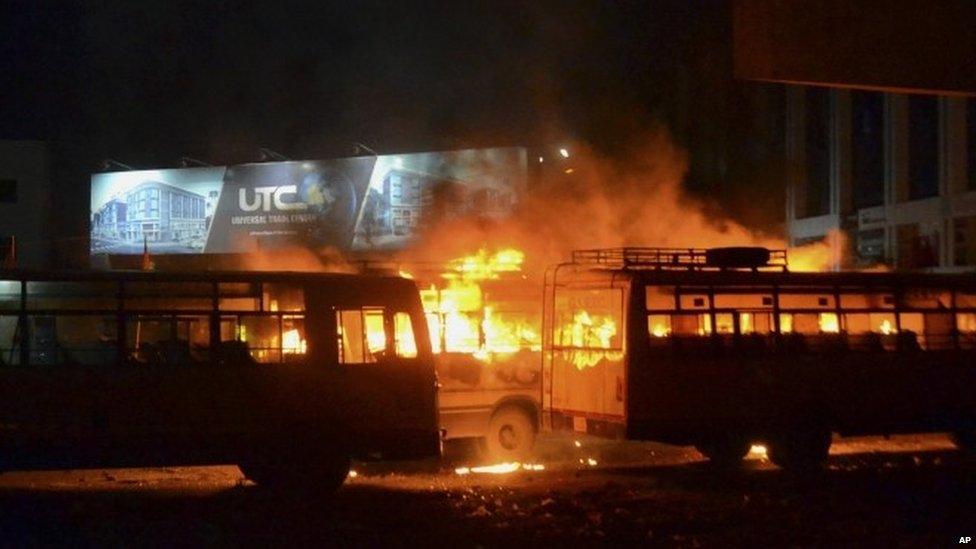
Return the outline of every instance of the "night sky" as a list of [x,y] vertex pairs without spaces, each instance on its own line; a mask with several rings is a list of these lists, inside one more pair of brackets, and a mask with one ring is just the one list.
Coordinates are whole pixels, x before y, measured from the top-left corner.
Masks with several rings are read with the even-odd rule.
[[625,2],[445,2],[440,5],[399,2],[188,2],[180,1],[98,2],[18,0],[6,3],[0,22],[4,84],[0,110],[0,137],[48,140],[55,147],[55,179],[65,235],[85,235],[86,211],[73,216],[72,205],[87,200],[87,179],[109,157],[137,168],[176,167],[184,155],[217,165],[256,161],[263,146],[294,159],[335,157],[366,153],[353,147],[358,141],[381,154],[503,145],[541,146],[581,141],[612,160],[626,161],[641,149],[649,132],[664,126],[691,154],[687,188],[716,202],[725,216],[773,229],[782,216],[781,182],[764,162],[769,146],[746,137],[755,125],[748,85],[732,80],[731,7],[728,0]]
[[692,53],[696,38],[728,14],[724,2],[646,2],[622,3],[578,2],[525,3],[521,2],[445,3],[439,6],[399,2],[264,2],[226,3],[169,1],[111,2],[29,1],[8,2],[2,35],[5,88],[0,121],[3,136],[84,142],[94,156],[114,157],[135,165],[167,165],[185,154],[217,163],[252,159],[261,145],[295,158],[351,153],[351,142],[361,142],[383,153],[499,144],[535,144],[572,137],[611,151],[656,119],[668,120],[674,75]]

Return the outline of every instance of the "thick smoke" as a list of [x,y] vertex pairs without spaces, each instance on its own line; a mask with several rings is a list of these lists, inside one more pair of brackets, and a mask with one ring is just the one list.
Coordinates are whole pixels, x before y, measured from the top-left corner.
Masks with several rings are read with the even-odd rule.
[[[436,261],[465,255],[482,248],[515,247],[525,251],[528,269],[537,271],[567,258],[572,250],[626,246],[683,247],[760,246],[783,249],[785,240],[749,229],[724,217],[719,207],[705,199],[693,198],[683,188],[688,163],[686,155],[663,130],[651,133],[644,141],[645,145],[625,161],[607,159],[586,148],[574,147],[569,158],[547,158],[541,165],[542,174],[532,185],[509,220],[493,221],[475,216],[439,223],[429,228],[414,248],[403,253],[406,258]],[[824,270],[834,256],[835,250],[826,242],[790,251],[794,270]]]

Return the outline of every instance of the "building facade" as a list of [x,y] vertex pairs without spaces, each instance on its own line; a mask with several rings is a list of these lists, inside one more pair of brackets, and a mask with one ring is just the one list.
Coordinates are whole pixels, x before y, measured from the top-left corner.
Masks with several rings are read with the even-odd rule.
[[855,268],[884,263],[895,268],[949,271],[976,270],[976,100],[958,96],[912,95],[806,86],[788,86],[786,106],[786,149],[787,171],[786,225],[791,246],[827,239],[834,242],[834,268]]
[[[205,237],[207,228],[206,220],[207,210],[205,197],[161,182],[150,181],[139,185],[127,191],[125,195],[125,224],[121,236],[121,240],[132,242],[140,242],[144,240],[151,242],[163,241],[168,242],[177,242],[198,240]],[[110,207],[111,201],[104,207]]]

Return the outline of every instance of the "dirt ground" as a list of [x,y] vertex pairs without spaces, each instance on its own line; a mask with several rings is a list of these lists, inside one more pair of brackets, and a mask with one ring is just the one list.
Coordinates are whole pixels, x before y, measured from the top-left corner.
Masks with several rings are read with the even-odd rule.
[[645,546],[838,545],[933,546],[957,545],[961,536],[976,536],[976,460],[957,452],[943,436],[836,441],[826,470],[800,478],[771,466],[757,447],[741,471],[717,474],[691,449],[644,443],[611,443],[589,439],[548,439],[541,442],[533,463],[546,469],[495,474],[455,471],[475,463],[454,448],[438,472],[429,471],[435,464],[355,464],[356,475],[334,496],[271,490],[249,483],[234,466],[7,473],[0,475],[0,543],[4,546],[70,545],[75,546],[411,546],[640,545]]

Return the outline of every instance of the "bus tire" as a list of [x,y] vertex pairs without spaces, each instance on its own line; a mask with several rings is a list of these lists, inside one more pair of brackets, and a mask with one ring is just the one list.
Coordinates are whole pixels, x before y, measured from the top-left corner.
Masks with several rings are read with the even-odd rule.
[[826,462],[831,444],[831,431],[821,428],[810,428],[801,430],[795,429],[779,433],[771,437],[768,441],[768,457],[772,463],[784,469],[797,470],[810,470],[819,468]]
[[751,445],[750,441],[744,436],[730,434],[722,436],[711,437],[698,443],[695,447],[697,451],[706,457],[711,465],[723,468],[731,468],[739,466],[744,458],[749,452]]
[[255,482],[262,488],[297,490],[304,492],[333,493],[343,484],[349,474],[351,462],[349,456],[329,456],[331,457],[305,460],[299,460],[304,464],[300,465],[271,463],[267,461],[254,461],[241,464],[240,467],[246,478]]
[[536,431],[533,420],[528,412],[518,406],[506,406],[495,412],[490,421],[488,431],[485,440],[485,448],[488,460],[500,462],[522,461],[528,457],[535,443]]

